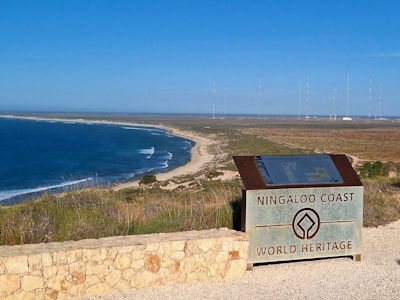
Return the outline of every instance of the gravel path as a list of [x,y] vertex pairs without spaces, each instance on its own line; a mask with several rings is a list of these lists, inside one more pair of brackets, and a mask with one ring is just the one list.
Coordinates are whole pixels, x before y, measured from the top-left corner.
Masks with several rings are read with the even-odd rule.
[[115,293],[94,297],[84,297],[79,299],[201,299],[400,299],[400,220],[382,227],[363,229],[363,253],[361,262],[355,262],[350,258],[323,259],[319,260],[263,265],[255,266],[253,272],[247,272],[243,278],[201,283],[188,283]]

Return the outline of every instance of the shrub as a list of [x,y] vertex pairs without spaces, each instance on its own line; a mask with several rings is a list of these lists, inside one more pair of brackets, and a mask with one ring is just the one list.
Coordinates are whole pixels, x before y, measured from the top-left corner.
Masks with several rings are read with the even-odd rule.
[[146,185],[151,184],[155,182],[157,182],[156,176],[154,175],[147,174],[143,176],[139,182],[139,185]]

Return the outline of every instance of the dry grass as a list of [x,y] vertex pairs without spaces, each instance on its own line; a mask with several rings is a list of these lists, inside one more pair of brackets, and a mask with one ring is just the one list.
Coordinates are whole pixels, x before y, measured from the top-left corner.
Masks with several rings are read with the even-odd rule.
[[350,125],[338,124],[314,124],[310,123],[296,126],[267,126],[264,128],[256,128],[246,129],[249,133],[275,139],[302,147],[310,151],[314,151],[315,149],[324,150],[334,153],[344,153],[353,155],[361,159],[375,161],[379,160],[384,161],[395,161],[400,162],[400,126],[395,124],[375,124],[367,123]]
[[391,179],[384,177],[380,177],[376,179],[363,179],[364,191],[364,226],[369,227],[383,225],[398,220],[400,216],[400,178]]
[[120,235],[141,234],[159,232],[197,230],[224,227],[232,228],[236,218],[234,210],[235,204],[241,195],[240,187],[220,185],[199,193],[176,191],[168,192],[156,189],[145,190],[141,189],[116,192],[110,190],[92,189],[86,189],[60,194],[44,195],[36,200],[0,209],[0,245],[10,245],[86,239]]

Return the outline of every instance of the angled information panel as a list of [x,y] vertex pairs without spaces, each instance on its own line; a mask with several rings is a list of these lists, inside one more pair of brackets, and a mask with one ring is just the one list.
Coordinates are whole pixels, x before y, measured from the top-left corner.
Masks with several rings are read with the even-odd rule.
[[233,157],[246,187],[242,201],[242,228],[249,236],[249,263],[272,262],[327,257],[346,256],[353,256],[355,260],[361,260],[361,236],[363,213],[363,187],[345,155],[309,155],[307,156],[271,156]]

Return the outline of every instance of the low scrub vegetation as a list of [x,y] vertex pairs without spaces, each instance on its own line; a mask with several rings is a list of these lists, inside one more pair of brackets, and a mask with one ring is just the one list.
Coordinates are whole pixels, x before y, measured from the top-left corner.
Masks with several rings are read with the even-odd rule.
[[208,229],[224,227],[233,228],[234,220],[238,219],[235,215],[234,207],[236,202],[240,201],[241,191],[238,186],[224,185],[220,183],[201,192],[165,191],[156,188],[144,190],[140,189],[115,192],[110,190],[104,190],[91,188],[59,194],[46,194],[35,200],[17,205],[0,208],[0,245],[10,245],[86,239],[120,235],[124,235]]
[[378,177],[374,179],[364,179],[362,180],[364,187],[364,226],[367,227],[384,225],[397,220],[400,218],[400,178],[396,178],[390,179],[386,177]]

